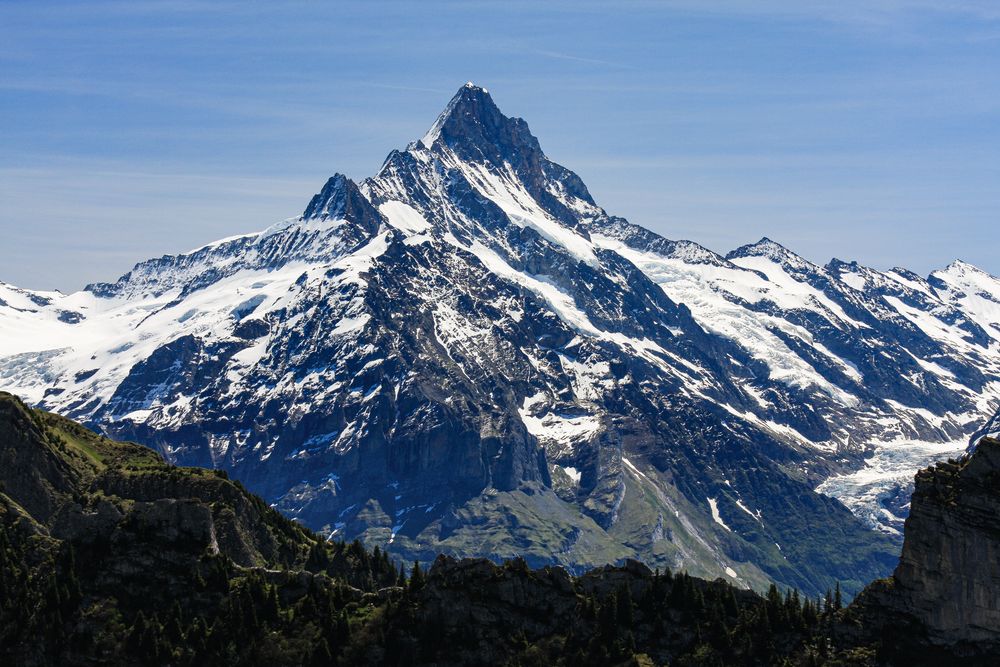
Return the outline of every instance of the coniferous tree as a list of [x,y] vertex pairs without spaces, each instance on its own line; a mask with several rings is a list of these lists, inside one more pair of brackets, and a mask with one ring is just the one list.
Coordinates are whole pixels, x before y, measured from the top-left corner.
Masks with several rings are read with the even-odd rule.
[[333,663],[333,657],[326,639],[320,638],[313,648],[310,660],[310,664],[314,667],[327,667]]
[[619,624],[627,628],[631,627],[633,623],[633,602],[630,588],[626,583],[620,587],[617,596],[617,620]]
[[609,644],[617,634],[618,626],[617,612],[618,608],[618,602],[616,593],[612,593],[601,602],[598,611],[598,620],[600,635]]
[[423,572],[418,561],[414,561],[414,562],[410,577],[408,590],[411,592],[416,592],[423,588],[425,581]]

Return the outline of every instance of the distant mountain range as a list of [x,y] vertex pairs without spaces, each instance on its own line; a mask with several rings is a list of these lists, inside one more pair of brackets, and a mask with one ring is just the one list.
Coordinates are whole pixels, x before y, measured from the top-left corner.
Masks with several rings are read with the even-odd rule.
[[689,241],[671,241],[600,209],[577,174],[549,160],[523,120],[503,115],[484,88],[464,85],[423,138],[389,155],[378,174],[358,184],[339,174],[329,180],[302,213],[261,232],[222,240],[184,254],[147,260],[116,281],[67,295],[0,286],[0,387],[115,437],[147,444],[176,464],[223,468],[288,516],[337,539],[359,538],[403,558],[430,561],[438,552],[499,558],[520,555],[531,565],[560,564],[575,570],[629,558],[762,589],[772,580],[814,595],[840,581],[850,594],[895,566],[915,469],[965,448],[972,436],[1000,429],[1000,280],[962,261],[924,278],[902,268],[884,272],[837,260],[818,267],[767,238],[722,256]]

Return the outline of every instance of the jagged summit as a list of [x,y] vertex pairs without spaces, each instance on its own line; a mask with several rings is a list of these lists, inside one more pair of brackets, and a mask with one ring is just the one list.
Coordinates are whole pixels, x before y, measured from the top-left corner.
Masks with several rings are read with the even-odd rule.
[[[466,217],[470,210],[456,210],[452,216],[443,216],[434,202],[442,185],[449,190],[451,202],[461,202],[460,209],[481,207],[486,200],[492,202],[472,216],[478,221],[458,236],[480,236],[483,222],[495,230],[497,226],[544,227],[540,234],[551,241],[565,236],[565,228],[572,230],[571,243],[579,249],[587,243],[588,233],[581,223],[607,217],[596,205],[582,180],[576,174],[547,158],[524,120],[503,115],[486,89],[470,83],[460,88],[423,138],[408,145],[404,151],[391,151],[377,175],[362,182],[361,189],[375,206],[408,201],[418,209],[430,205],[425,217],[455,222]],[[596,262],[591,250],[586,248],[576,254],[592,264]],[[551,223],[558,223],[559,230],[551,228]],[[514,217],[503,221],[508,213]],[[447,178],[439,183],[442,174]]]
[[333,217],[342,217],[344,206],[346,202],[349,179],[342,174],[337,173],[327,180],[320,192],[313,196],[302,215],[304,219],[320,218],[327,219]]
[[979,267],[960,259],[956,259],[943,269],[934,272],[934,274],[949,274],[959,276],[969,275],[998,280],[996,276]]
[[858,261],[854,260],[848,261],[842,260],[836,257],[832,257],[825,267],[829,270],[857,270],[862,268]]
[[537,166],[545,157],[536,138],[532,135],[525,120],[504,115],[494,101],[487,89],[468,83],[460,88],[418,144],[429,149],[446,147],[455,153],[463,161],[488,163],[499,166],[506,162],[513,165],[529,163]]
[[367,200],[353,181],[339,172],[329,179],[318,194],[314,195],[302,215],[283,220],[259,232],[230,237],[178,255],[167,255],[139,263],[114,283],[98,283],[87,286],[84,290],[102,298],[119,296],[162,295],[175,290],[183,294],[195,293],[241,271],[274,270],[290,263],[332,261],[343,254],[352,251],[378,233],[384,219],[381,213]]
[[983,272],[982,270],[975,266],[971,264],[960,259],[956,259],[949,263],[945,269],[946,270],[966,270],[971,269],[978,272]]
[[424,146],[430,148],[443,134],[445,139],[452,137],[469,123],[496,122],[501,119],[507,120],[493,101],[487,89],[477,86],[471,82],[467,82],[456,93],[421,140]]
[[794,253],[782,245],[774,241],[767,237],[762,237],[759,241],[741,246],[726,255],[726,259],[730,260],[747,257],[764,257],[779,262],[791,258],[801,259]]
[[379,216],[354,182],[343,174],[337,173],[328,180],[320,192],[312,197],[302,216],[304,220],[318,219],[322,220],[341,219],[347,219],[364,222],[377,227],[376,220]]

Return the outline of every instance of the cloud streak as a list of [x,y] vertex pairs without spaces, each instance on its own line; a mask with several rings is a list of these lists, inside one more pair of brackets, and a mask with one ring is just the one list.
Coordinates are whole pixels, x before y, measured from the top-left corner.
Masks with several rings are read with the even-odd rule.
[[[974,256],[999,245],[1000,95],[995,84],[1000,65],[1000,6],[991,1],[894,0],[846,1],[627,0],[612,9],[597,0],[537,2],[222,3],[173,0],[159,3],[75,2],[0,3],[0,275],[0,280],[72,288],[91,280],[111,278],[145,255],[184,250],[214,238],[259,229],[302,209],[310,194],[335,170],[361,178],[376,170],[387,152],[421,136],[458,86],[470,79],[488,87],[506,113],[526,118],[548,154],[580,173],[602,205],[670,236],[746,241],[764,235],[809,239],[834,230],[839,254],[861,260],[890,253],[871,239],[907,238],[894,262],[923,270],[959,255],[988,266],[994,259]],[[918,244],[920,238],[940,239],[943,226],[964,230],[946,242]]]

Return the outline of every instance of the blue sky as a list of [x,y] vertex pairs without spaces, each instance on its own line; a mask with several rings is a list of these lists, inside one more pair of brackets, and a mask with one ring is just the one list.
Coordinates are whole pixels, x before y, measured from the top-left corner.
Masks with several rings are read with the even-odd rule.
[[327,177],[338,170],[358,180],[375,172],[389,151],[421,136],[457,88],[468,79],[487,87],[505,113],[525,118],[550,157],[580,174],[602,207],[671,238],[691,238],[721,253],[767,235],[814,261],[851,258],[882,269],[900,265],[925,273],[958,257],[1000,273],[1000,11],[997,2],[852,0],[829,2],[666,0],[659,2],[351,2],[17,2],[0,0],[0,280],[30,288],[74,290],[91,281],[114,279],[142,258],[180,251],[298,214]]

